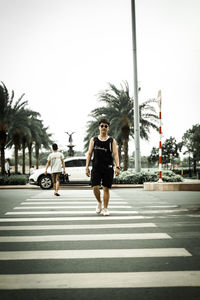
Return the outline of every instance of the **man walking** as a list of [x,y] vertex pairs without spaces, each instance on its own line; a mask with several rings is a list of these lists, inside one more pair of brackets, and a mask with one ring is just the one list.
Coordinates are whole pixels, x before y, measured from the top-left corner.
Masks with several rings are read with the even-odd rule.
[[[118,152],[116,142],[112,137],[108,136],[109,127],[110,123],[107,119],[101,119],[99,122],[99,133],[98,137],[91,138],[89,146],[88,154],[86,162],[86,175],[90,176],[89,164],[93,153],[92,167],[91,176],[91,183],[93,188],[93,192],[98,202],[96,210],[96,213],[100,215],[102,210],[104,217],[110,215],[108,210],[108,206],[110,195],[109,189],[111,188],[113,179],[114,172],[113,167],[113,159],[114,157],[116,167],[115,168],[115,175],[118,176],[120,172]],[[100,190],[101,182],[103,187],[103,199],[104,205],[103,212],[102,209],[102,204]]]
[[53,153],[49,154],[47,161],[45,172],[45,176],[47,174],[47,170],[50,165],[51,167],[51,173],[53,185],[54,191],[54,195],[59,196],[61,195],[58,192],[60,184],[60,175],[62,171],[62,166],[63,168],[63,172],[65,175],[65,168],[64,157],[62,153],[58,151],[58,147],[55,143],[52,145]]

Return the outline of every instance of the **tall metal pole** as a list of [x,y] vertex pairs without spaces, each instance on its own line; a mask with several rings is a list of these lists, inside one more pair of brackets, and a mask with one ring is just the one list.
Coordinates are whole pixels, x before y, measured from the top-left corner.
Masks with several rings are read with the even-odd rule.
[[131,0],[132,21],[132,30],[133,50],[133,61],[134,81],[134,129],[135,149],[135,171],[140,173],[141,169],[141,165],[140,146],[140,134],[139,117],[139,113],[138,94],[138,88],[137,69],[137,56],[136,37],[136,27],[135,8],[135,0]]
[[161,90],[159,90],[157,100],[158,100],[159,110],[159,138],[160,136],[159,145],[159,178],[158,182],[160,183],[164,182],[162,180],[162,111],[161,109],[162,105]]

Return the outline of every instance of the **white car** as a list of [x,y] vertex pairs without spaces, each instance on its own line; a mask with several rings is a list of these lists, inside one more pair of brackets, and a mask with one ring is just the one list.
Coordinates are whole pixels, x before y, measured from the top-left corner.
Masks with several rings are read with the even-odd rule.
[[[90,183],[90,177],[86,176],[85,171],[86,161],[86,157],[71,157],[64,160],[65,162],[66,174],[61,174],[60,179],[60,184],[62,185],[72,183]],[[52,182],[50,168],[48,168],[47,173],[47,175],[44,174],[45,170],[45,168],[41,169],[39,169],[35,170],[33,174],[30,175],[29,179],[29,183],[32,184],[38,185],[43,189],[50,189],[52,186]]]

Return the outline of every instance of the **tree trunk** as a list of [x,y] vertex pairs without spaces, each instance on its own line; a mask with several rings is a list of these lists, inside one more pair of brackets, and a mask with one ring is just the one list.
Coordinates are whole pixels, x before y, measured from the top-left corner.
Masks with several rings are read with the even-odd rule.
[[5,131],[1,131],[0,134],[0,145],[1,161],[1,174],[4,175],[5,175],[5,146],[6,142],[7,134]]
[[195,175],[197,171],[196,170],[196,163],[197,161],[194,157],[193,162],[193,171]]
[[36,169],[39,169],[39,149],[36,145],[36,150],[35,148],[36,152]]
[[125,172],[128,168],[128,139],[126,139],[128,138],[124,139],[124,170]]
[[121,159],[122,145],[122,140],[119,140],[118,143],[118,152],[119,160],[119,164],[121,164]]
[[1,150],[0,148],[1,154],[1,174],[4,175],[5,175],[5,153],[3,144],[1,144]]
[[33,167],[32,166],[32,144],[31,142],[28,146],[29,156],[29,168]]
[[128,168],[128,145],[130,130],[130,128],[127,123],[123,128],[122,126],[122,133],[124,144],[123,142],[124,148],[124,170],[125,172]]
[[24,139],[23,141],[22,144],[22,162],[23,160],[22,167],[22,173],[25,174],[25,147],[26,143]]
[[18,171],[18,143],[15,143],[14,146],[15,160],[15,172],[17,175]]

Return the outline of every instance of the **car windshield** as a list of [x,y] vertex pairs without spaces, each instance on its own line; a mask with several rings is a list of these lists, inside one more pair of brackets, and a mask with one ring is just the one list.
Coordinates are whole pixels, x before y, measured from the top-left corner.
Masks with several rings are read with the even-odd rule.
[[[86,159],[72,159],[74,160],[65,161],[65,167],[85,167],[86,165]],[[91,166],[91,163],[90,164]]]

